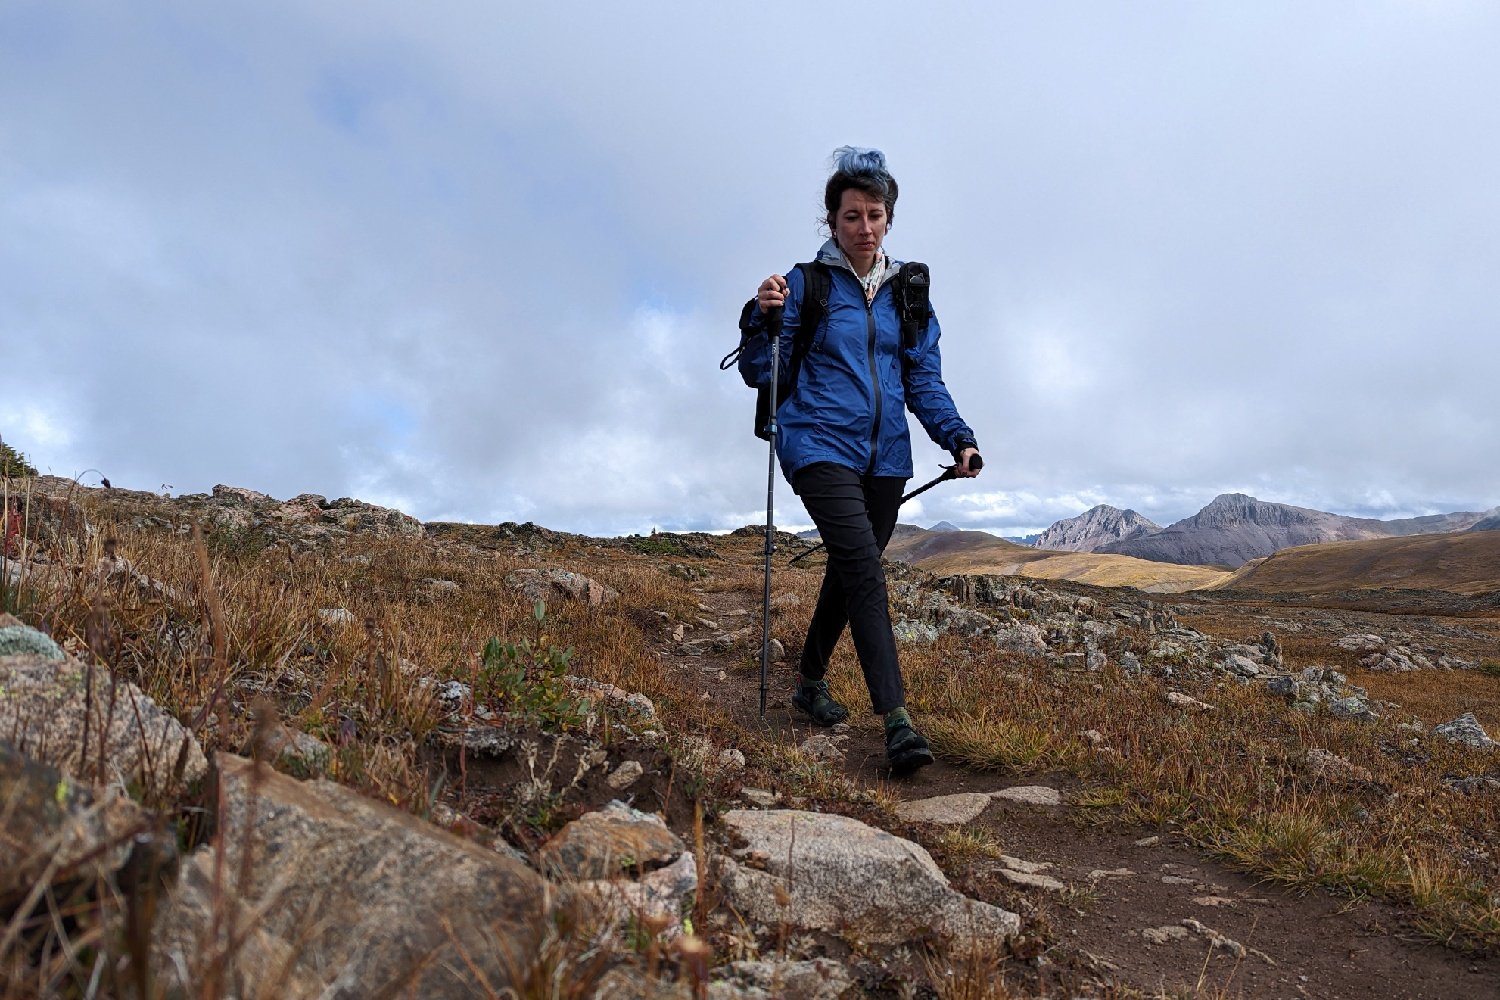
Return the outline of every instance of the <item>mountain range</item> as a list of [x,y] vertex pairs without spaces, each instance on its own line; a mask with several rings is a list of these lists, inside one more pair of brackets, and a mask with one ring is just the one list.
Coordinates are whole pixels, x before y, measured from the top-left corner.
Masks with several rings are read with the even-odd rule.
[[1392,520],[1353,517],[1260,500],[1241,493],[1219,495],[1195,515],[1161,528],[1136,512],[1101,504],[1078,516],[1056,522],[1035,543],[1039,549],[1126,555],[1153,561],[1189,565],[1235,568],[1288,547],[1339,541],[1353,541],[1500,528],[1500,506],[1484,512],[1462,512]]

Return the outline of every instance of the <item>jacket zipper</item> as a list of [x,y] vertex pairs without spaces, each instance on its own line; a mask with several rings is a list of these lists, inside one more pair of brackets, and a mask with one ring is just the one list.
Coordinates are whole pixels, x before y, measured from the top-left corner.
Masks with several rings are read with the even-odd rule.
[[874,474],[877,458],[877,445],[883,405],[883,399],[880,386],[876,356],[876,325],[873,313],[873,301],[866,300],[868,338],[867,336],[867,353],[872,389],[874,396],[874,418],[870,434],[870,454],[865,475],[870,476]]

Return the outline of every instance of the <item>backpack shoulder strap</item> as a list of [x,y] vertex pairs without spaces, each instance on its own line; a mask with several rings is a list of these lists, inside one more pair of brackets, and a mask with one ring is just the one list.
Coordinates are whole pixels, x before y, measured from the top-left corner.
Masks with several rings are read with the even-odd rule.
[[916,347],[927,330],[931,314],[930,303],[930,274],[927,264],[919,262],[904,262],[893,280],[893,291],[900,320],[904,353]]
[[826,315],[831,286],[831,276],[827,265],[819,261],[798,263],[795,267],[803,273],[803,290],[799,305],[799,326],[794,348],[794,358],[798,364],[810,348],[819,326]]

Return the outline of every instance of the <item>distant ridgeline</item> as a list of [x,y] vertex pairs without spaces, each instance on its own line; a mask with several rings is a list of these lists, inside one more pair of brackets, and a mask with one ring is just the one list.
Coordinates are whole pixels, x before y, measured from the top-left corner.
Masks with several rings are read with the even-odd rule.
[[1462,512],[1386,521],[1340,515],[1261,500],[1242,494],[1222,494],[1194,515],[1162,528],[1136,512],[1101,504],[1078,516],[1056,522],[1035,541],[1036,548],[1127,555],[1158,562],[1235,568],[1288,547],[1336,541],[1352,541],[1455,532],[1500,529],[1500,506],[1484,512]]

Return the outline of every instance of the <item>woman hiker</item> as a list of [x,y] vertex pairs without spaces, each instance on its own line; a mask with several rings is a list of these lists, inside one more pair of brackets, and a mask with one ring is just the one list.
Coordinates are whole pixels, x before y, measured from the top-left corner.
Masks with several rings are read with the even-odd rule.
[[[933,762],[932,750],[909,716],[891,623],[881,556],[894,529],[901,494],[913,471],[906,409],[915,414],[932,440],[954,456],[956,477],[978,475],[976,437],[959,415],[941,377],[938,319],[932,314],[913,346],[903,344],[901,316],[893,285],[902,263],[887,256],[883,243],[893,218],[899,188],[879,150],[844,147],[836,150],[823,198],[830,235],[816,258],[831,274],[827,303],[796,374],[794,390],[777,412],[777,449],[784,475],[816,524],[828,553],[827,568],[803,648],[792,705],[821,727],[847,719],[848,709],[831,697],[825,677],[831,654],[847,623],[850,629],[875,713],[884,716],[887,760],[893,772],[904,773]],[[772,275],[760,284],[738,368],[749,386],[770,385],[770,339],[760,329],[765,311],[783,307],[778,380],[786,386],[803,293],[804,268]]]

